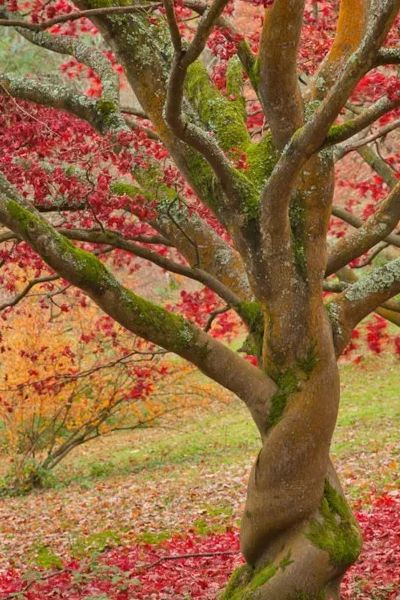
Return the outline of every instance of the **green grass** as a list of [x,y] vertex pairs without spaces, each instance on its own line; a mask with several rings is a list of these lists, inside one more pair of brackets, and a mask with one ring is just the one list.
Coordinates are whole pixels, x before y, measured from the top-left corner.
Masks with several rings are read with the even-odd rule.
[[[97,479],[140,473],[153,477],[156,471],[166,469],[176,471],[178,477],[179,469],[206,462],[209,468],[219,470],[225,465],[248,464],[259,448],[258,434],[244,406],[234,399],[230,404],[213,408],[208,412],[204,409],[192,416],[168,422],[166,426],[123,435],[118,434],[86,447],[84,453],[78,451],[57,469],[57,479],[65,484],[75,481],[88,487]],[[400,419],[400,393],[398,379],[398,362],[389,358],[371,357],[362,366],[346,365],[341,367],[342,400],[332,450],[335,461],[352,463],[367,461],[383,452],[394,460],[399,459],[399,448],[396,444]],[[389,468],[377,470],[376,476],[378,485],[385,483],[394,476]],[[361,465],[354,465],[355,473]]]
[[370,358],[366,366],[356,368],[350,364],[341,369],[342,389],[342,397],[335,439],[334,449],[338,454],[352,450],[359,451],[365,449],[371,449],[371,444],[380,449],[398,440],[398,430],[400,419],[400,393],[399,364],[379,358]]
[[[111,435],[82,447],[73,453],[55,470],[56,480],[55,486],[63,487],[75,483],[88,489],[99,480],[138,474],[144,479],[156,477],[167,470],[178,479],[182,470],[190,478],[190,470],[197,465],[206,464],[210,470],[217,472],[231,465],[250,465],[259,448],[258,433],[243,404],[238,399],[226,404],[212,405],[209,410],[202,408],[194,414],[170,418],[156,427]],[[354,480],[354,493],[358,493],[358,488],[366,486],[364,471],[371,468],[377,470],[373,477],[378,487],[394,482],[396,461],[400,460],[399,454],[398,433],[400,422],[400,393],[398,379],[398,360],[387,357],[370,357],[361,366],[345,365],[341,367],[341,379],[342,395],[340,411],[332,447],[333,460],[345,469],[345,478]]]

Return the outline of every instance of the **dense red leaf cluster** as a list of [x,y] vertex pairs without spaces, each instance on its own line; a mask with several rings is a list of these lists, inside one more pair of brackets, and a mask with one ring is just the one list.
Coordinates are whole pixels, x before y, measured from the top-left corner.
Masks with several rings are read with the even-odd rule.
[[[38,573],[39,581],[29,586],[29,574],[25,577],[16,570],[0,574],[0,600],[7,600],[10,594],[26,589],[25,599],[30,600],[60,599],[77,600],[104,595],[113,600],[183,600],[187,598],[207,600],[215,600],[218,591],[225,583],[230,573],[241,562],[237,530],[223,533],[201,536],[190,533],[185,537],[176,537],[158,546],[148,545],[138,545],[128,548],[116,548],[106,552],[90,564],[87,559],[70,561],[65,560],[63,570]],[[359,510],[357,516],[363,532],[365,543],[360,559],[347,574],[342,587],[342,597],[346,600],[396,600],[400,586],[400,573],[398,566],[400,559],[400,496],[393,493],[383,495],[373,500],[371,507]],[[178,555],[187,557],[172,558]]]

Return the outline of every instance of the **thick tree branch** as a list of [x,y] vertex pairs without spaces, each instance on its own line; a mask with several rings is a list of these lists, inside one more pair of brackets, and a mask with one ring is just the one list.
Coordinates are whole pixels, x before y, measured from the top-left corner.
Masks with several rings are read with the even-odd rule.
[[101,129],[100,115],[96,112],[96,102],[88,97],[78,94],[73,88],[60,84],[55,85],[47,81],[12,75],[10,74],[0,74],[0,94],[7,95],[16,98],[55,108],[69,112],[85,120],[98,129]]
[[393,189],[386,199],[382,202],[375,213],[359,228],[354,232],[340,240],[333,248],[330,253],[327,266],[326,275],[332,274],[347,264],[352,260],[362,255],[376,244],[387,237],[397,225],[400,219],[400,181]]
[[[346,121],[337,125],[332,126],[329,131],[326,139],[324,145],[328,146],[341,142],[350,138],[372,124],[374,122],[388,112],[400,106],[400,98],[394,100],[384,97],[379,100],[354,118]],[[368,143],[368,141],[360,140],[360,142]]]
[[276,389],[275,384],[261,371],[182,317],[172,313],[138,296],[120,284],[101,262],[92,254],[77,248],[63,236],[32,207],[21,198],[16,191],[2,176],[0,182],[0,221],[28,243],[57,274],[88,294],[100,308],[123,326],[137,335],[181,356],[194,364],[208,376],[236,394],[246,402],[260,431],[264,431],[266,419],[270,406],[269,399]]
[[129,6],[121,6],[98,8],[72,12],[67,14],[58,16],[44,21],[40,23],[36,23],[28,22],[22,19],[0,19],[0,26],[11,27],[25,28],[31,31],[38,32],[43,31],[55,25],[77,20],[83,18],[92,18],[98,16],[132,13],[139,11],[145,11],[158,8],[163,5],[160,1],[159,3],[151,3],[140,5],[140,4]]
[[395,47],[389,47],[385,48],[381,48],[378,53],[375,62],[375,66],[380,66],[394,64],[400,64],[400,49]]
[[258,90],[272,133],[274,141],[278,148],[282,149],[297,129],[301,127],[304,121],[303,112],[303,104],[299,87],[297,68],[297,51],[303,22],[304,0],[275,0],[272,7],[266,10],[261,40],[259,57],[260,65],[260,78]]
[[331,48],[317,72],[313,82],[314,88],[314,95],[321,99],[325,96],[339,74],[344,64],[351,54],[356,51],[360,43],[365,30],[369,6],[368,0],[340,0],[339,13],[334,41]]
[[383,159],[369,146],[363,146],[357,149],[358,153],[369,166],[373,170],[381,177],[390,188],[392,188],[396,185],[398,180],[395,172],[384,159]]
[[379,307],[384,303],[400,293],[400,258],[387,262],[384,266],[372,270],[370,274],[360,279],[351,285],[333,302],[329,304],[329,311],[334,330],[335,344],[338,355],[342,352],[350,338],[351,332],[358,323],[365,317]]
[[[375,312],[387,320],[400,327],[400,316],[397,311],[397,308],[400,308],[400,304],[393,300],[388,300],[380,306],[375,309]],[[351,285],[360,280],[354,270],[347,266],[338,271],[337,275],[339,279],[339,285],[343,286],[342,291],[346,290]],[[335,331],[339,325],[340,330],[340,324],[336,323]],[[337,331],[335,332],[339,342],[341,338],[337,336]],[[333,324],[335,324],[335,320],[333,317]],[[332,316],[334,316],[334,312],[333,310]]]
[[8,74],[0,73],[0,95],[6,95],[16,99],[27,100],[41,105],[66,111],[88,122],[91,126],[102,134],[121,129],[130,128],[121,117],[116,113],[109,114],[101,100],[94,100],[84,95],[80,95],[73,88],[60,83],[55,84],[42,80]]
[[[356,228],[361,228],[364,223],[360,218],[339,206],[332,206],[332,214],[337,217]],[[400,235],[393,233],[383,239],[387,243],[395,246],[400,247]]]

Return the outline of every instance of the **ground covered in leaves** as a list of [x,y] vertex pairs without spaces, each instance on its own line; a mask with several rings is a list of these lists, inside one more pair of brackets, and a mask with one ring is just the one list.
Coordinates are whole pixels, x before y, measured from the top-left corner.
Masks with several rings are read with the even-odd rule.
[[[216,598],[217,592],[239,560],[237,530],[249,468],[258,448],[257,434],[239,403],[232,402],[226,406],[216,406],[208,415],[203,412],[165,423],[159,428],[104,439],[82,449],[58,469],[52,488],[25,497],[0,499],[0,599],[58,599],[115,600]],[[397,600],[400,596],[400,504],[398,472],[400,449],[398,434],[400,415],[397,364],[387,359],[377,359],[361,367],[345,366],[342,370],[343,401],[334,447],[334,457],[349,497],[355,507],[365,538],[363,555],[344,582],[343,598],[351,600]]]
[[[241,563],[239,551],[238,530],[202,535],[190,533],[184,536],[175,536],[170,540],[157,545],[137,544],[128,547],[104,548],[92,554],[90,559],[86,556],[81,559],[58,561],[55,556],[47,555],[48,562],[53,560],[53,567],[45,570],[32,569],[22,574],[15,570],[9,570],[0,575],[0,599],[7,600],[17,597],[38,600],[45,598],[54,598],[74,600],[132,600],[169,599],[182,600],[199,598],[205,600],[214,600],[234,567]],[[372,600],[377,599],[395,600],[399,598],[400,579],[400,494],[392,492],[375,498],[369,510],[361,510],[356,513],[365,539],[363,552],[358,562],[347,575],[343,584],[342,599]]]

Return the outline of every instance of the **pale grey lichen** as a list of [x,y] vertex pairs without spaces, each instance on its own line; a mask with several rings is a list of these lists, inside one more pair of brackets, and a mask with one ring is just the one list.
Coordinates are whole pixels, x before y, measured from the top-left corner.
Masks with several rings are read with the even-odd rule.
[[341,336],[342,332],[341,319],[341,310],[339,305],[332,301],[325,306],[333,331],[336,336]]
[[387,263],[383,266],[374,270],[371,274],[358,281],[349,287],[346,291],[344,295],[347,300],[351,302],[361,300],[371,294],[384,291],[389,289],[397,283],[398,283],[400,289],[400,257]]

